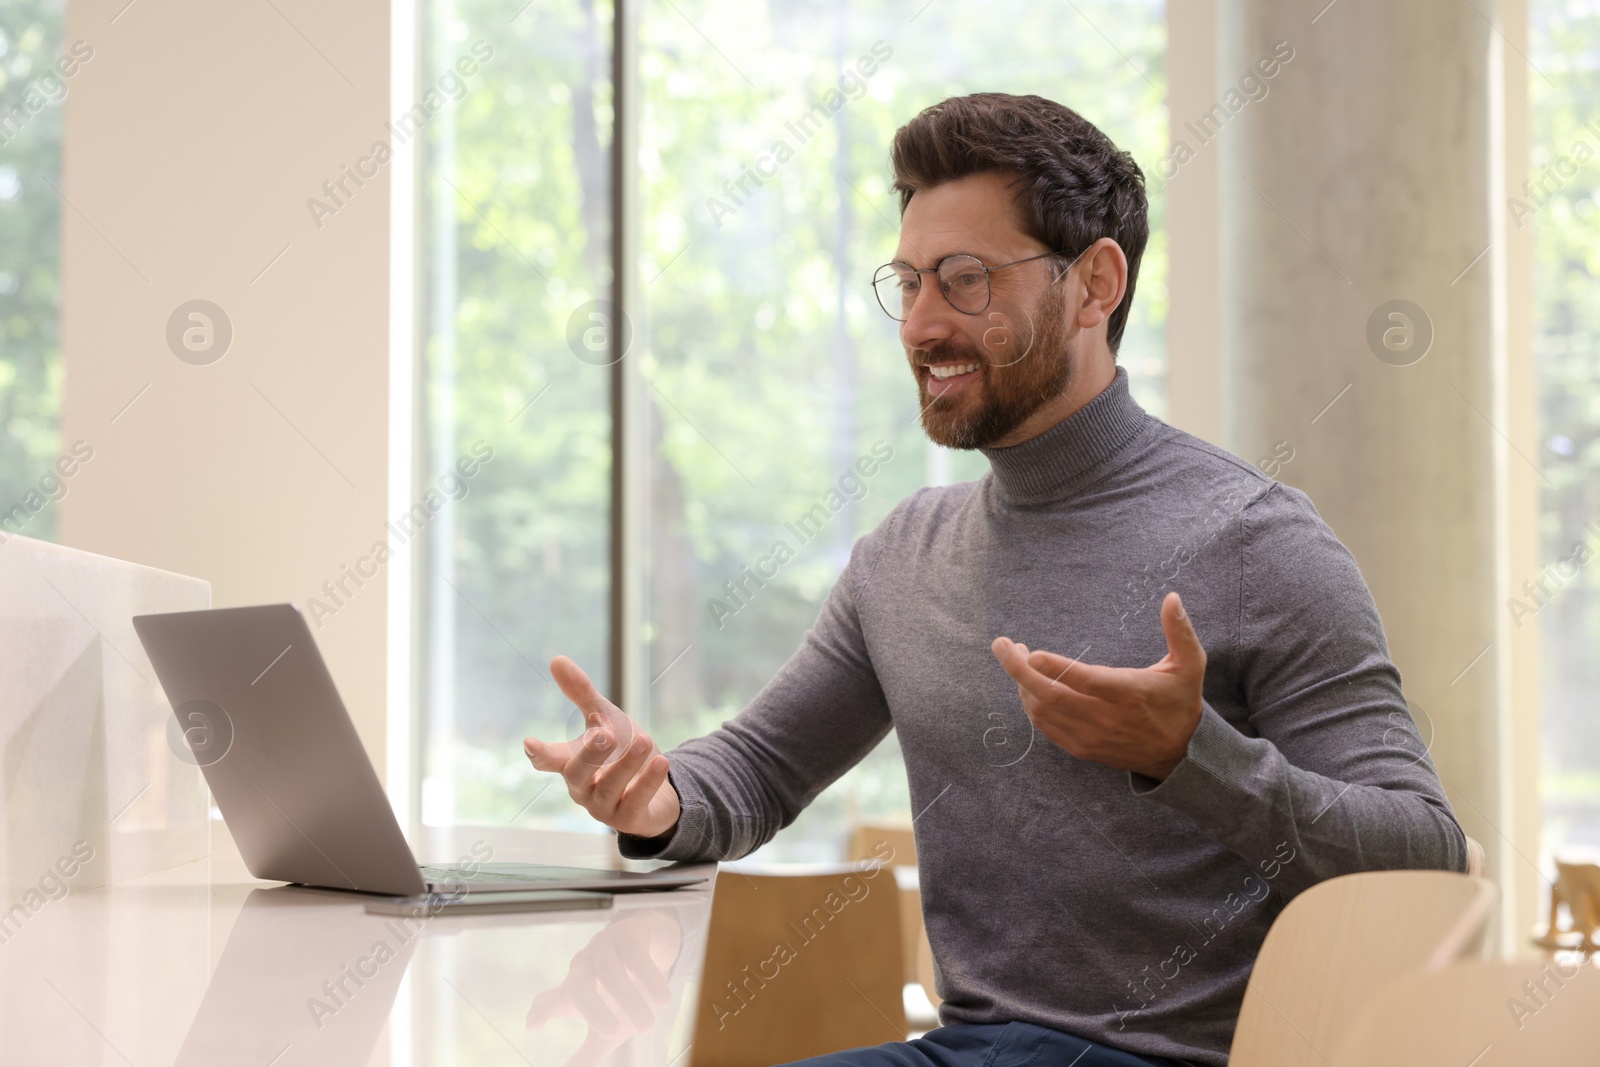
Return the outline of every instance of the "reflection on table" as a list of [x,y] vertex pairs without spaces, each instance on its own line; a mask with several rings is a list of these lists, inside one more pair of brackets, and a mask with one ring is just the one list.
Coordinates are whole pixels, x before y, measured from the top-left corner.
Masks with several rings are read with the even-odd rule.
[[23,1063],[273,1067],[534,1064],[538,1065],[668,1067],[686,1062],[713,883],[683,890],[618,895],[612,909],[403,919],[366,914],[361,895],[213,877],[203,862],[141,882],[66,894],[36,911],[0,945],[0,1060]]

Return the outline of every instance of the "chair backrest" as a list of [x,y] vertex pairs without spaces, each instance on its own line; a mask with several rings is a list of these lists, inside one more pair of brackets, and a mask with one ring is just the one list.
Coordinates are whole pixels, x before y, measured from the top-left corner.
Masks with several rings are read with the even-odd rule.
[[1539,961],[1510,962],[1473,960],[1397,980],[1369,999],[1331,1050],[1330,1061],[1334,1067],[1575,1067],[1600,1063],[1600,969],[1592,964]]
[[1557,856],[1555,860],[1557,875],[1556,883],[1562,899],[1569,909],[1573,929],[1592,936],[1600,927],[1600,865]]
[[1468,874],[1477,877],[1483,877],[1486,863],[1485,850],[1480,843],[1468,835],[1466,839],[1468,858]]
[[[862,823],[854,826],[847,843],[845,859],[850,862],[880,861],[886,857],[889,865],[916,872],[916,852],[913,832],[910,825]],[[919,887],[901,878],[900,916],[903,974],[905,983],[921,983],[918,958],[920,947],[928,943],[922,919]],[[929,983],[926,987],[931,1002],[936,1006],[938,1001]]]
[[931,944],[924,930],[919,923],[920,938],[915,950],[914,971],[914,979],[921,987],[930,1004],[936,1010],[942,1001],[937,991],[937,978],[932,957]]
[[909,825],[881,823],[859,823],[852,828],[846,847],[846,860],[851,862],[874,860],[887,856],[886,862],[898,866],[915,867],[917,862],[914,832]]
[[1404,870],[1361,873],[1330,879],[1298,894],[1272,924],[1252,971],[1232,1045],[1230,1067],[1324,1067],[1335,1039],[1374,990],[1396,978],[1442,967],[1463,956],[1482,951],[1485,926],[1495,898],[1494,886],[1481,878],[1444,871]]
[[757,1067],[906,1038],[899,900],[893,872],[886,867],[854,864],[792,869],[723,865],[716,878],[691,1054],[693,1067]]

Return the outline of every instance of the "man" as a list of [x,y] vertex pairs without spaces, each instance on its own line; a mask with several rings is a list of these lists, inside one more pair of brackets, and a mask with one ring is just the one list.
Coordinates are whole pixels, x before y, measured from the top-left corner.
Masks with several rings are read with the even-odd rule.
[[985,453],[992,471],[976,482],[918,490],[858,543],[802,646],[741,715],[664,756],[562,656],[551,667],[593,726],[577,743],[525,745],[535,768],[563,773],[572,798],[619,833],[624,855],[678,859],[735,859],[757,848],[895,728],[908,770],[925,921],[938,971],[942,1025],[922,1039],[815,1060],[837,1065],[1225,1064],[1248,975],[1267,928],[1291,896],[1333,875],[1384,868],[1466,868],[1466,843],[1411,719],[1372,599],[1355,563],[1302,493],[1142,411],[1115,362],[1148,232],[1142,174],[1131,158],[1072,110],[1040,98],[977,93],[930,107],[897,132],[891,153],[904,223],[896,259],[874,279],[884,310],[897,319],[932,441]]

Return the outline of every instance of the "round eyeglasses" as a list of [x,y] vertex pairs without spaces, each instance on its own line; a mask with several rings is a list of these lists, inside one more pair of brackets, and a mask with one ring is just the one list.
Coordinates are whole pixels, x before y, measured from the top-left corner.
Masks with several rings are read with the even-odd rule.
[[1068,254],[1063,251],[1043,253],[995,266],[985,266],[981,260],[969,254],[955,254],[944,258],[933,267],[917,269],[899,260],[885,264],[874,273],[873,286],[880,307],[895,321],[906,322],[921,289],[921,274],[936,274],[942,292],[953,308],[965,314],[976,315],[988,308],[991,298],[989,275],[998,270],[1048,257]]

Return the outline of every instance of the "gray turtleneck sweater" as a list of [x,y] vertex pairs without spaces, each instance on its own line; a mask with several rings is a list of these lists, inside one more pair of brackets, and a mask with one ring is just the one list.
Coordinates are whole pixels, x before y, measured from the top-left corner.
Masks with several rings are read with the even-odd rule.
[[[1056,426],[1015,447],[984,449],[992,470],[978,481],[916,491],[859,541],[800,648],[742,712],[709,735],[668,752],[683,815],[662,839],[619,838],[625,856],[691,860],[738,859],[766,842],[894,729],[907,766],[923,907],[946,1022],[1028,1021],[1145,1055],[1224,1065],[1250,969],[1270,923],[1294,894],[1335,875],[1385,868],[1466,869],[1465,841],[1404,700],[1375,606],[1356,564],[1302,493],[1140,409],[1120,368],[1108,389]],[[1202,718],[1180,765],[1162,782],[1075,758],[1033,730],[989,644],[997,635],[1099,664],[1146,668],[1166,654],[1158,607],[1168,589],[1177,589],[1208,653]]]

